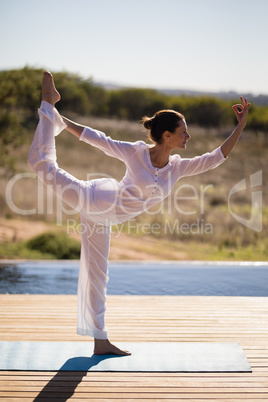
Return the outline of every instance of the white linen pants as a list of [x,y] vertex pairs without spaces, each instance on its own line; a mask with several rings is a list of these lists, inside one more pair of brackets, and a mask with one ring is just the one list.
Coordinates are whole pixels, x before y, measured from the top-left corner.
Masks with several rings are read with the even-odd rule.
[[88,335],[98,339],[107,339],[107,331],[105,327],[104,317],[106,308],[106,293],[108,278],[108,260],[110,241],[110,226],[96,223],[87,218],[85,211],[88,207],[92,185],[92,181],[86,182],[78,179],[58,167],[56,160],[55,138],[66,126],[58,113],[54,107],[46,102],[42,101],[39,111],[39,121],[29,155],[28,161],[29,165],[46,186],[50,186],[57,195],[72,208],[80,213],[83,230],[81,246],[80,266],[79,270],[78,289],[77,333],[81,335]]

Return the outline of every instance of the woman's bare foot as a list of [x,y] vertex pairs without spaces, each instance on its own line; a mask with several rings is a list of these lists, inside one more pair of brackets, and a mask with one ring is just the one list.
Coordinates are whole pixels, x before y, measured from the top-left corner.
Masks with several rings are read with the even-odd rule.
[[51,73],[49,71],[45,71],[43,76],[42,85],[42,100],[43,100],[53,105],[61,99],[59,92],[56,89],[54,83],[53,77]]
[[95,343],[94,350],[94,354],[98,355],[113,354],[123,356],[131,355],[132,354],[128,351],[125,351],[118,348],[114,345],[110,343],[108,339],[106,340],[94,339]]

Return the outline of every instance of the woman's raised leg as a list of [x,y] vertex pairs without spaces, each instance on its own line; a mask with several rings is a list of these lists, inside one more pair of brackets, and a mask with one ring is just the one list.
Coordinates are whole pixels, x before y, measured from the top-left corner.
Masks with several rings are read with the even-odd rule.
[[64,201],[75,210],[80,212],[86,204],[86,193],[84,190],[84,182],[77,179],[64,170],[59,168],[57,162],[55,143],[55,136],[59,134],[66,126],[58,112],[53,105],[61,98],[54,85],[52,74],[45,72],[42,83],[42,102],[39,111],[39,121],[29,155],[28,160],[29,165],[44,184],[48,186]]

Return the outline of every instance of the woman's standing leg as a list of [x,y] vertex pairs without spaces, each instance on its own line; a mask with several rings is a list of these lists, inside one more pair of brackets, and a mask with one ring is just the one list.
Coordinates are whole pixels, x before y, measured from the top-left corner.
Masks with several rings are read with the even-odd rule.
[[106,354],[129,355],[132,353],[120,349],[109,342],[105,326],[106,296],[108,277],[108,260],[110,244],[110,227],[95,223],[81,216],[82,240],[78,287],[78,308],[77,333],[81,335],[88,335],[94,337],[94,354]]
[[82,238],[79,273],[78,288],[78,308],[77,333],[81,335],[87,335],[99,339],[108,339],[107,332],[104,321],[106,306],[106,293],[108,278],[108,261],[110,242],[110,227],[104,226],[86,219],[81,214],[81,226]]

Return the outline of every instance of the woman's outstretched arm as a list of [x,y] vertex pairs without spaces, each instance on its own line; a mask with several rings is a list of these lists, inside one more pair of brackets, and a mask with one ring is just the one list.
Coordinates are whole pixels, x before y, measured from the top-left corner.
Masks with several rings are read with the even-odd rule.
[[227,157],[231,151],[234,147],[240,136],[246,125],[249,106],[250,106],[250,103],[248,103],[246,98],[240,97],[242,104],[237,104],[233,106],[232,107],[236,115],[238,122],[238,123],[235,129],[232,133],[222,145],[221,150],[224,156]]
[[80,138],[80,136],[83,131],[85,127],[86,126],[81,125],[70,120],[62,116],[61,116],[65,124],[67,125],[66,130],[73,134],[74,135],[78,138]]

